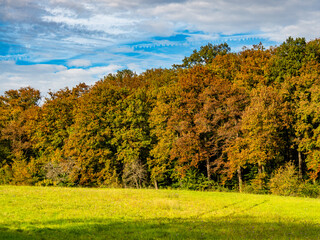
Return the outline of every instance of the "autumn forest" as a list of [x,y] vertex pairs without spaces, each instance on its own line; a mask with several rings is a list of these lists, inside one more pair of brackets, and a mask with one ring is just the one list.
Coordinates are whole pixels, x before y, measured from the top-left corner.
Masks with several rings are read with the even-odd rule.
[[304,38],[288,38],[282,45],[266,49],[260,44],[236,53],[226,44],[204,46],[183,59],[181,64],[173,65],[171,69],[151,69],[139,74],[126,69],[113,74],[109,74],[92,86],[82,83],[72,89],[65,88],[55,92],[49,92],[43,100],[39,91],[30,87],[6,91],[0,98],[0,184],[51,186],[66,186],[177,188],[199,190],[230,190],[291,195],[290,188],[278,193],[284,182],[294,184],[296,191],[309,192],[318,186],[320,169],[320,39],[307,42]]

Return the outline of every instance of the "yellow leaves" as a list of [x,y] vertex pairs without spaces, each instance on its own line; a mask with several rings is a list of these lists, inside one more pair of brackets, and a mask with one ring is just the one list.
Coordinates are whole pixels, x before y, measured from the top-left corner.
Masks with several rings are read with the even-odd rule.
[[310,170],[309,175],[311,179],[316,180],[318,177],[319,172],[320,174],[320,150],[318,149],[314,149],[307,155],[307,159],[306,160],[308,169]]
[[176,179],[172,175],[182,177],[191,169],[199,171],[199,176],[207,175],[208,179],[221,179],[219,175],[226,173],[230,179],[238,170],[238,176],[247,176],[258,181],[255,176],[258,166],[260,173],[264,165],[268,175],[275,166],[296,158],[298,149],[307,157],[307,164],[315,179],[319,171],[320,127],[320,53],[318,40],[306,45],[303,39],[289,39],[280,48],[267,50],[261,45],[235,53],[208,56],[208,48],[203,48],[203,52],[194,57],[209,57],[205,59],[189,59],[191,68],[177,69],[152,69],[138,75],[129,70],[120,71],[115,74],[110,74],[90,88],[83,83],[72,89],[65,88],[51,93],[42,106],[37,106],[39,91],[29,88],[8,91],[0,99],[0,154],[5,164],[24,159],[28,165],[33,158],[42,163],[71,161],[77,168],[69,175],[71,184],[98,185],[107,185],[120,182],[124,168],[131,174],[134,168],[140,170],[149,169],[147,180],[163,181],[158,184],[169,184]]

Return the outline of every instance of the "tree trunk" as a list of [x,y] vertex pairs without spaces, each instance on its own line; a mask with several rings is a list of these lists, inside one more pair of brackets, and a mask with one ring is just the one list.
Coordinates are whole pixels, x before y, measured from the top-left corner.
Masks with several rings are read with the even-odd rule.
[[302,156],[300,151],[298,151],[298,159],[299,163],[298,161],[299,174],[299,178],[302,179],[303,175],[302,170],[303,161]]
[[207,157],[206,162],[207,171],[207,175],[208,181],[211,181],[211,173],[210,164],[209,157]]
[[264,173],[264,166],[260,163],[262,162],[258,161],[258,174],[260,174]]
[[241,167],[239,166],[237,170],[239,183],[239,192],[242,192],[242,178]]
[[137,178],[134,178],[137,190],[139,187],[139,186]]
[[158,190],[158,187],[156,179],[154,179],[154,185],[156,190]]

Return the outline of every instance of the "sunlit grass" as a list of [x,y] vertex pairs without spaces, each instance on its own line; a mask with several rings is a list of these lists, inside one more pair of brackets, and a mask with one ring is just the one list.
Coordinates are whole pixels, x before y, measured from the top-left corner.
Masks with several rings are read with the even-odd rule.
[[127,189],[99,189],[0,186],[0,239],[320,239],[320,200],[316,199],[281,197],[277,196],[232,193],[198,192],[173,190]]

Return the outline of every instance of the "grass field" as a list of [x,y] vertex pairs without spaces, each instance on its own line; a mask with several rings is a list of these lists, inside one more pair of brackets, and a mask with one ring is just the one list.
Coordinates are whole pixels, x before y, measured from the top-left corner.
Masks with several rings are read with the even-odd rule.
[[97,189],[72,188],[33,187],[0,186],[0,239],[158,239],[320,239],[320,199],[313,199],[231,193],[201,192],[171,190]]

